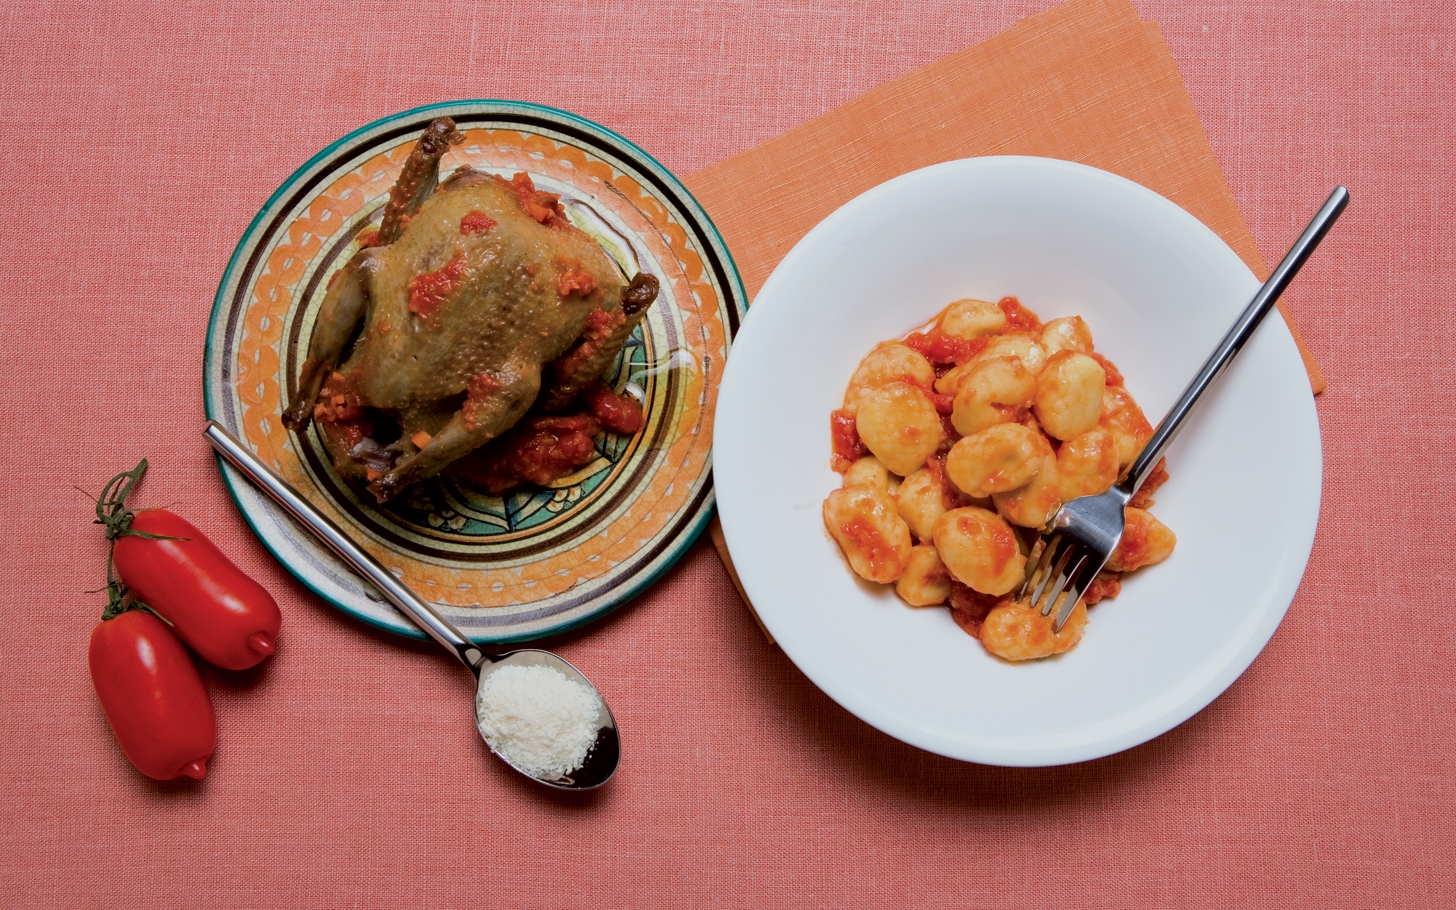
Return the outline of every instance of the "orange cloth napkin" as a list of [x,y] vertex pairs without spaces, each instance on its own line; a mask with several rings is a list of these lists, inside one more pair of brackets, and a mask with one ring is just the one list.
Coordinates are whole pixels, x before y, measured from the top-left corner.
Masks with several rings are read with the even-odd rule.
[[[814,225],[850,199],[891,178],[933,164],[966,157],[1009,154],[1059,158],[1101,168],[1140,183],[1177,203],[1215,231],[1262,280],[1268,271],[1229,190],[1167,46],[1155,23],[1143,22],[1128,0],[1070,0],[993,38],[878,87],[860,97],[760,145],[687,177],[685,182],[712,217],[734,257],[751,298],[782,258]],[[1285,312],[1316,394],[1324,390],[1325,378]],[[742,591],[715,518],[709,532],[736,586]]]

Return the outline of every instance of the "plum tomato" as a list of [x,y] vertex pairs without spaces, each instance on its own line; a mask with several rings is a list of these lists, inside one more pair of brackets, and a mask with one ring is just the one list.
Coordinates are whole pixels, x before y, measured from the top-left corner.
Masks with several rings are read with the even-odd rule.
[[114,561],[121,580],[134,595],[171,623],[179,636],[208,662],[225,669],[240,670],[252,667],[273,653],[282,617],[274,598],[259,584],[247,576],[192,524],[167,510],[145,510],[137,512],[129,527],[153,536],[121,535],[115,542]]
[[262,586],[242,572],[196,526],[167,510],[129,511],[124,499],[147,469],[145,459],[135,469],[112,480],[98,504],[98,521],[106,525],[113,542],[112,560],[126,592],[169,622],[179,637],[208,662],[225,669],[241,670],[253,667],[274,652],[282,616],[274,599]]
[[214,709],[194,663],[179,639],[158,617],[140,609],[130,609],[97,625],[90,636],[89,665],[95,690],[122,751],[138,770],[157,781],[183,777],[202,779],[217,742]]

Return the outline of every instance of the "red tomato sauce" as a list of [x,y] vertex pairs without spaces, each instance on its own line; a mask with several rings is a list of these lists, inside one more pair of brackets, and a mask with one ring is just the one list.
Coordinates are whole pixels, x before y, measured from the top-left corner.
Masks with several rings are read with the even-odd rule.
[[1166,469],[1166,456],[1157,463],[1154,469],[1128,503],[1129,506],[1146,509],[1154,503],[1153,494],[1170,478]]
[[1103,369],[1106,375],[1105,383],[1107,387],[1116,387],[1124,385],[1124,377],[1113,363],[1102,355],[1093,352],[1089,354]]
[[1005,313],[1008,323],[1005,332],[1041,333],[1043,326],[1037,315],[1020,304],[1018,299],[1013,296],[1002,297],[997,305]]
[[408,310],[424,319],[429,319],[450,296],[463,285],[468,273],[467,264],[463,251],[457,250],[453,258],[441,269],[411,278],[407,285],[408,297]]
[[945,334],[938,329],[932,329],[926,332],[907,335],[902,342],[923,356],[934,365],[958,365],[963,364],[982,352],[989,345],[989,340],[985,338],[964,339]]
[[597,456],[593,437],[602,430],[600,422],[591,415],[528,417],[502,437],[454,464],[450,472],[496,496],[527,483],[544,486],[591,462]]
[[868,450],[859,438],[855,417],[841,410],[831,412],[832,455],[831,466],[836,472],[845,473],[854,462],[868,454]]
[[601,381],[596,381],[582,394],[581,401],[605,429],[624,435],[636,434],[644,425],[644,412],[640,402],[628,395],[617,393]]
[[947,511],[957,508],[963,505],[953,485],[949,480],[945,470],[945,453],[938,453],[927,458],[924,468],[938,487],[940,491],[942,504]]
[[938,450],[939,454],[943,455],[949,451],[960,438],[959,434],[955,429],[951,413],[939,413],[943,432],[943,438]]
[[1089,585],[1084,594],[1085,603],[1090,607],[1105,599],[1115,598],[1120,592],[1121,587],[1120,574],[1111,572],[1100,572]]
[[462,217],[460,224],[460,233],[465,236],[487,233],[496,226],[497,222],[480,210],[472,210]]
[[509,182],[497,176],[493,178],[503,187],[515,193],[523,212],[546,227],[569,227],[569,222],[559,201],[560,195],[537,190],[529,175],[523,172],[517,172]]
[[1000,596],[983,594],[958,581],[952,576],[950,580],[951,593],[949,599],[953,619],[959,627],[973,637],[979,639],[984,621],[994,607],[1007,598]]
[[339,372],[332,372],[321,388],[314,407],[313,415],[323,429],[333,437],[352,447],[374,433],[374,427],[365,410],[361,399],[354,384],[355,378]]
[[840,525],[841,533],[856,546],[869,564],[872,575],[883,575],[886,567],[895,564],[895,551],[884,539],[880,532],[862,516],[856,516]]
[[589,273],[578,269],[569,269],[558,275],[557,286],[559,295],[563,297],[574,295],[581,297],[589,296],[597,287],[595,277]]
[[324,421],[319,424],[331,437],[340,442],[350,449],[372,435],[373,431],[372,423],[367,421],[353,422],[340,422]]
[[490,372],[482,372],[472,377],[467,386],[467,397],[461,408],[464,425],[467,429],[474,430],[479,426],[479,419],[486,403],[500,387],[500,382]]

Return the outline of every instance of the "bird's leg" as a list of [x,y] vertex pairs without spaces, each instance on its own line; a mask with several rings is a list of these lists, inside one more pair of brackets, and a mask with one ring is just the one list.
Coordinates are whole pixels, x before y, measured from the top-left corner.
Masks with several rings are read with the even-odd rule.
[[550,383],[542,399],[542,407],[549,412],[563,408],[604,372],[618,354],[658,293],[659,283],[656,277],[640,272],[623,291],[621,313],[602,314],[611,320],[591,321],[576,345],[550,365]]
[[369,304],[367,281],[369,267],[373,260],[373,250],[367,249],[358,252],[331,280],[314,327],[307,358],[303,365],[296,394],[283,415],[284,424],[292,430],[302,430],[309,424],[318,393],[325,380],[337,365],[351,337],[366,318]]
[[465,403],[423,448],[403,460],[369,486],[379,503],[384,503],[415,481],[432,476],[465,455],[509,429],[527,412],[540,390],[541,376],[539,367],[532,364],[512,364],[501,370],[480,374],[471,381]]
[[379,243],[386,245],[398,239],[408,215],[412,215],[435,190],[438,180],[440,160],[451,145],[460,143],[465,137],[456,129],[453,119],[446,117],[431,122],[415,145],[405,163],[398,179],[390,191],[390,198],[385,207],[379,232]]

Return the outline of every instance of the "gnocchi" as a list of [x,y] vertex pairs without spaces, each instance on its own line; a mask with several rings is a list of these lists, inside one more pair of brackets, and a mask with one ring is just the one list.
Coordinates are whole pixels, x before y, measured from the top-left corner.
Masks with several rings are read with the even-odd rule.
[[1006,326],[1008,319],[1006,312],[999,306],[986,301],[970,299],[963,299],[950,304],[937,319],[937,327],[946,335],[967,339],[997,334]]
[[1106,491],[1117,480],[1120,469],[1119,450],[1114,435],[1099,426],[1062,443],[1056,454],[1058,487],[1061,500],[1065,502],[1086,495],[1092,495]]
[[1130,394],[1124,388],[1106,388],[1104,392],[1098,424],[1113,435],[1118,451],[1119,464],[1123,468],[1129,467],[1152,435],[1152,427]]
[[962,504],[954,491],[947,488],[945,474],[939,469],[939,461],[933,461],[904,479],[897,491],[897,511],[918,540],[927,541],[931,539],[934,523],[945,512]]
[[969,496],[984,498],[996,493],[1014,490],[1028,484],[1041,467],[1051,450],[1044,437],[1035,431],[1019,424],[1000,424],[963,438],[954,444],[946,457],[945,472],[957,488]]
[[866,483],[894,494],[895,490],[889,470],[875,457],[871,455],[860,458],[854,462],[844,474],[844,486],[862,483]]
[[1079,315],[1043,322],[1011,296],[998,303],[963,298],[947,306],[927,328],[878,345],[864,357],[849,380],[841,408],[831,414],[833,468],[844,475],[843,485],[830,493],[823,506],[824,524],[856,574],[871,582],[893,586],[900,599],[915,608],[947,604],[957,625],[997,656],[1010,661],[1033,660],[1065,652],[1078,644],[1088,624],[1087,606],[1118,595],[1123,574],[1167,559],[1177,543],[1175,534],[1143,508],[1166,476],[1160,465],[1128,510],[1124,540],[1059,633],[1051,629],[1053,619],[1012,600],[1011,593],[1021,584],[1031,546],[1063,502],[1109,489],[1148,441],[1152,429],[1114,364],[1095,350],[1091,329]]
[[1019,333],[996,336],[990,339],[985,350],[979,355],[978,359],[989,359],[997,357],[1009,357],[1017,359],[1026,370],[1035,377],[1044,369],[1050,352],[1032,336]]
[[1123,537],[1109,559],[1106,569],[1113,571],[1127,572],[1163,561],[1171,554],[1176,544],[1176,535],[1165,525],[1146,510],[1130,506],[1125,511],[1125,524]]
[[1009,661],[1019,661],[1043,658],[1068,651],[1081,640],[1087,624],[1087,612],[1085,603],[1078,603],[1059,632],[1053,630],[1054,614],[1046,615],[1026,604],[1008,602],[995,606],[982,622],[981,641],[990,653]]
[[857,413],[860,401],[867,392],[887,386],[893,383],[907,383],[928,390],[932,388],[936,378],[932,365],[924,356],[900,342],[886,342],[878,346],[863,359],[852,376],[845,396],[843,410],[852,415]]
[[942,604],[948,599],[951,591],[949,572],[941,560],[934,546],[930,544],[921,544],[912,548],[906,567],[896,585],[896,594],[909,605],[918,607]]
[[964,437],[996,424],[1014,422],[1034,403],[1039,381],[1015,357],[998,357],[978,361],[965,377],[955,395],[951,418],[955,431]]
[[1036,379],[1034,411],[1045,433],[1060,440],[1068,440],[1095,427],[1101,415],[1106,375],[1101,365],[1093,358],[1079,351],[1063,350],[1049,358],[1043,371]]
[[1040,336],[1041,344],[1048,357],[1065,349],[1090,354],[1093,350],[1092,335],[1085,321],[1079,316],[1056,318],[1045,325]]
[[944,436],[944,429],[934,404],[926,392],[918,386],[903,382],[894,382],[869,391],[861,398],[856,418],[856,429],[865,447],[892,473],[905,476],[920,468],[928,457],[938,449]]
[[1026,559],[1010,526],[1002,517],[994,512],[974,506],[967,506],[946,512],[934,523],[933,542],[942,561],[953,576],[979,593],[997,595],[1008,593],[1022,580]]
[[1062,503],[1056,457],[1048,448],[1038,468],[1026,485],[1010,491],[994,493],[992,497],[996,510],[1011,523],[1026,528],[1041,528],[1049,522]]
[[908,528],[895,512],[893,501],[887,491],[870,484],[852,484],[831,492],[823,507],[823,520],[830,533],[836,540],[856,573],[868,581],[891,584],[901,576],[909,559],[912,545]]

